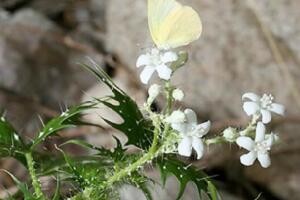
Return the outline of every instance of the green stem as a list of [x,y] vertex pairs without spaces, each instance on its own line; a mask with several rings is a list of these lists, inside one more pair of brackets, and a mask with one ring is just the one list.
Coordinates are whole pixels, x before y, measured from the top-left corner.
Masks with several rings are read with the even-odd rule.
[[206,145],[217,144],[228,142],[229,141],[226,141],[224,137],[220,136],[216,136],[218,137],[207,139],[205,141]]
[[32,183],[37,199],[45,199],[45,198],[42,192],[40,183],[37,177],[34,166],[34,162],[31,152],[29,152],[25,154],[26,159],[29,171],[32,181]]
[[149,150],[146,154],[126,168],[123,169],[116,173],[110,178],[107,181],[104,185],[104,187],[108,187],[112,185],[113,185],[113,183],[118,181],[135,171],[141,166],[142,166],[147,162],[152,160],[155,156],[158,149],[159,136],[160,130],[160,123],[156,121],[153,122],[153,123],[155,127],[154,132],[154,136],[152,144]]
[[166,93],[167,103],[166,110],[166,114],[169,115],[171,114],[172,104],[173,103],[172,92],[173,91],[172,88],[170,81],[166,81],[165,86]]
[[256,130],[256,125],[259,118],[259,116],[255,115],[252,117],[252,119],[248,126],[243,130],[239,132],[239,135],[248,136],[254,131]]

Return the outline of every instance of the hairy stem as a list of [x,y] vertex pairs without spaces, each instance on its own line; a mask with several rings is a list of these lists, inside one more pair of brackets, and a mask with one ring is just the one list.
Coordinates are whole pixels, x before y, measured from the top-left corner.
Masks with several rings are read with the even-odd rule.
[[40,183],[37,177],[34,166],[34,162],[31,152],[29,152],[25,154],[26,159],[29,171],[32,181],[32,183],[37,199],[45,199],[45,198],[42,192]]
[[171,114],[172,105],[173,101],[172,94],[172,87],[170,81],[166,81],[165,86],[166,93],[167,103],[166,110],[166,114],[169,115]]
[[156,155],[156,153],[158,149],[159,136],[160,130],[160,122],[156,120],[153,122],[155,128],[154,131],[153,141],[151,146],[148,152],[138,160],[127,167],[121,170],[115,174],[110,178],[107,181],[104,185],[105,187],[109,187],[114,184],[113,183],[118,181],[135,171],[141,166],[145,164],[147,162],[152,160]]

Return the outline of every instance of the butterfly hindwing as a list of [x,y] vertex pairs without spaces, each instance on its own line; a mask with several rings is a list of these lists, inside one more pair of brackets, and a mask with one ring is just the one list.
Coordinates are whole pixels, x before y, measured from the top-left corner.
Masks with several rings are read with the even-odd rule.
[[149,26],[152,38],[157,47],[165,49],[178,47],[186,45],[195,40],[199,38],[202,30],[201,22],[199,17],[195,10],[187,6],[183,6],[175,0],[148,0],[148,16]]

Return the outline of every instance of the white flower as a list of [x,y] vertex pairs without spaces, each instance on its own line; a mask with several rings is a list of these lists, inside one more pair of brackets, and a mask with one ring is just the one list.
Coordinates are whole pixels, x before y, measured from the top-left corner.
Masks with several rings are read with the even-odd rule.
[[172,94],[172,96],[175,100],[180,101],[184,98],[184,94],[182,90],[178,89],[175,89]]
[[236,141],[239,146],[249,151],[249,153],[245,154],[240,157],[240,160],[242,164],[248,166],[253,165],[253,164],[257,158],[261,165],[261,166],[265,168],[269,167],[271,163],[269,152],[273,143],[274,138],[271,133],[271,137],[265,137],[265,130],[266,132],[265,126],[262,122],[258,122],[256,130],[256,134],[254,142],[250,137],[243,136],[239,137]]
[[172,72],[172,70],[168,67],[168,63],[175,62],[178,58],[177,54],[171,51],[163,52],[155,48],[153,48],[150,53],[147,53],[142,55],[138,57],[136,64],[137,67],[145,66],[145,67],[141,73],[140,76],[142,83],[147,84],[151,77],[154,72],[157,71],[158,75],[161,79],[168,80],[170,79]]
[[242,97],[243,100],[246,99],[252,100],[244,102],[243,107],[244,111],[246,112],[248,116],[253,115],[262,116],[262,122],[266,124],[270,122],[271,120],[271,111],[280,115],[284,115],[285,109],[286,108],[282,105],[277,103],[273,103],[274,99],[272,95],[269,95],[265,94],[261,97],[253,93],[245,93]]
[[[171,119],[171,125],[173,129],[178,131],[180,135],[181,139],[178,146],[178,151],[180,155],[185,156],[191,156],[193,148],[196,151],[197,155],[197,159],[200,159],[203,155],[204,150],[204,146],[203,142],[201,138],[208,133],[208,132],[210,128],[210,121],[201,124],[197,124],[197,118],[195,112],[190,109],[185,109],[184,113],[181,111],[174,111],[171,115],[169,119]],[[181,112],[181,114],[178,113]]]
[[175,110],[177,111],[173,111],[171,115],[166,118],[165,121],[172,124],[175,123],[184,123],[186,119],[186,118],[185,114],[181,111],[179,110]]

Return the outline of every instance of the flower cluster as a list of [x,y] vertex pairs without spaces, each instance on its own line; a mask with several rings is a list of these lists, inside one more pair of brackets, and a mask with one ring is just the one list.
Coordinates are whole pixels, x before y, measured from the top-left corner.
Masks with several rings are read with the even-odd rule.
[[[271,112],[273,112],[280,115],[284,115],[285,109],[283,105],[273,102],[274,98],[272,95],[263,94],[263,96],[261,97],[254,93],[245,93],[242,97],[243,100],[246,100],[243,105],[243,108],[247,115],[252,116],[252,121],[249,128],[256,125],[255,131],[255,135],[254,140],[249,136],[247,136],[247,131],[243,131],[241,136],[236,139],[236,144],[250,152],[241,156],[240,160],[242,164],[248,166],[253,165],[253,164],[257,158],[261,165],[261,166],[265,168],[270,167],[271,163],[269,152],[272,146],[276,140],[276,135],[271,132],[270,134],[266,134],[266,129],[265,124],[271,122],[272,117]],[[261,116],[261,121],[257,122],[260,118]]]
[[[272,118],[272,112],[283,116],[285,109],[283,105],[274,102],[273,96],[265,94],[261,97],[253,93],[245,93],[242,97],[244,110],[248,116],[252,116],[252,120],[248,127],[243,130],[239,131],[235,128],[230,127],[224,130],[222,138],[225,142],[234,143],[250,152],[241,156],[240,160],[243,165],[248,166],[252,165],[257,158],[261,166],[265,168],[270,166],[271,162],[269,154],[270,150],[276,139],[276,135],[272,133],[267,134],[265,124],[268,124]],[[177,109],[169,113],[160,114],[159,117],[164,125],[164,127],[170,126],[172,134],[165,140],[165,144],[164,153],[173,153],[178,152],[179,155],[190,157],[194,149],[198,160],[204,155],[206,140],[202,139],[209,132],[211,125],[210,121],[198,124],[196,113],[190,109],[181,110]],[[169,67],[179,59],[176,52],[153,48],[150,52],[139,56],[137,60],[137,67],[146,66],[140,75],[141,81],[146,85],[155,71],[158,73],[158,77],[167,83],[171,83],[169,81],[174,71]],[[172,101],[182,101],[185,95],[182,90],[173,87],[167,88],[162,86],[157,84],[152,84],[148,91],[147,105],[149,109],[151,105],[160,94],[163,93],[163,88],[165,88],[165,92]],[[218,138],[213,138],[208,141],[214,141]],[[162,139],[167,136],[161,135]]]

